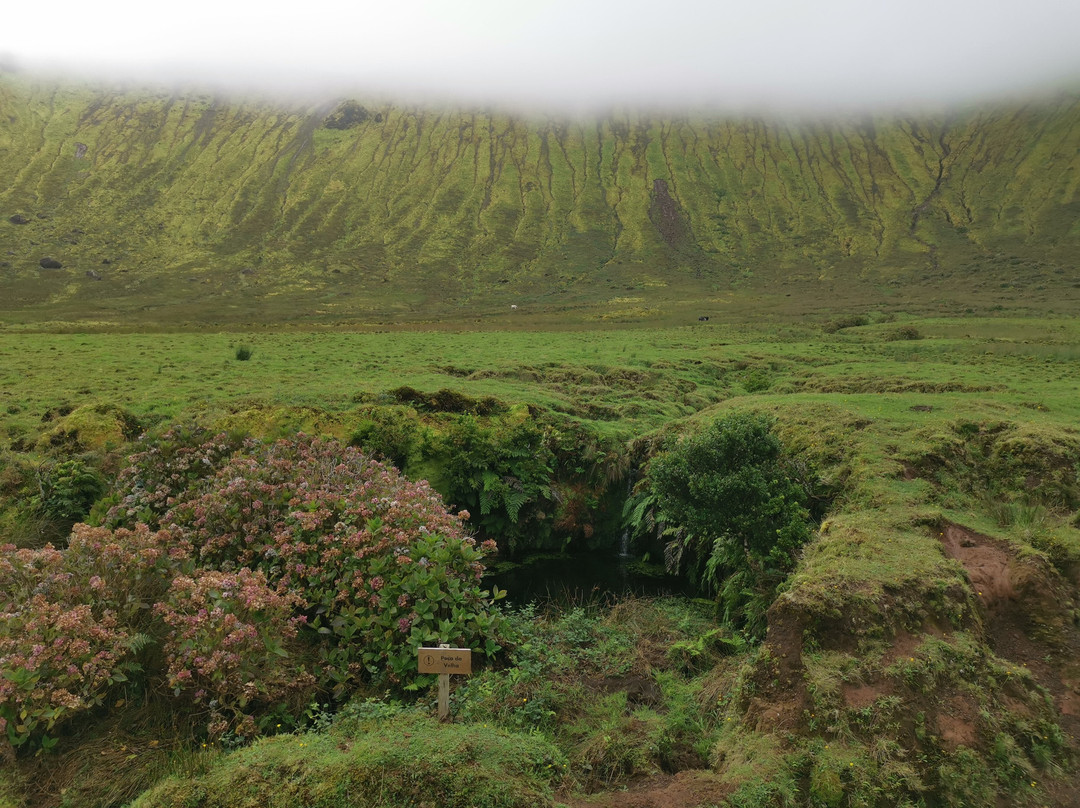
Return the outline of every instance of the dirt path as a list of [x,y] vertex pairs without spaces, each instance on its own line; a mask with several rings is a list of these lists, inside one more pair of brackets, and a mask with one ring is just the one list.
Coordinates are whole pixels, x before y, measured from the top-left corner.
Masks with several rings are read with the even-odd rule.
[[709,805],[719,805],[734,790],[732,785],[721,783],[713,772],[705,770],[686,770],[673,775],[662,775],[640,779],[629,784],[625,790],[598,793],[589,797],[562,798],[570,808],[696,808]]

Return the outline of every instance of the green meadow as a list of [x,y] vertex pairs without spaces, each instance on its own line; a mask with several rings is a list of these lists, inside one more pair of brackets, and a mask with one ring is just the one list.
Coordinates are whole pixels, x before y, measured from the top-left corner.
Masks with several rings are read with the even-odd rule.
[[[869,315],[865,325],[830,330],[849,317],[770,326],[710,322],[675,328],[536,331],[447,331],[124,334],[0,334],[0,401],[6,442],[35,443],[58,410],[114,403],[149,421],[266,407],[318,409],[323,420],[345,422],[352,407],[405,385],[427,393],[448,387],[472,397],[490,396],[562,413],[599,431],[629,439],[714,407],[760,407],[792,409],[824,404],[904,429],[964,417],[993,417],[1066,425],[1077,418],[1076,371],[1080,355],[1080,326],[1069,318],[919,318]],[[238,362],[236,352],[246,346],[251,359]]]

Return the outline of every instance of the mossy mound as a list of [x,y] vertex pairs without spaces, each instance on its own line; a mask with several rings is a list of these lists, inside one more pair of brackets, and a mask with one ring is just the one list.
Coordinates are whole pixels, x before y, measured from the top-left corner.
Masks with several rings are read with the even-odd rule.
[[554,805],[552,792],[563,766],[560,751],[537,735],[504,732],[478,725],[442,725],[424,714],[407,713],[385,720],[343,722],[330,733],[273,737],[226,757],[203,776],[167,780],[138,798],[131,808],[214,808],[272,808],[301,805],[311,808],[390,808],[394,806],[438,806],[445,808],[525,808]]
[[50,425],[39,437],[36,447],[38,451],[45,452],[58,449],[70,451],[92,451],[101,453],[114,450],[137,437],[142,431],[142,425],[137,417],[121,407],[111,404],[92,404],[81,406],[64,413],[64,408],[46,413],[44,419]]

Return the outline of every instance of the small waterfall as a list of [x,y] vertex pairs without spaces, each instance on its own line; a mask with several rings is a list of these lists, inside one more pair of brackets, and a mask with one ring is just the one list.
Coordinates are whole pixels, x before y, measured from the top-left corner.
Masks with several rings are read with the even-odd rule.
[[[622,559],[630,558],[630,535],[628,527],[622,532],[619,542],[619,553],[618,557]],[[627,502],[632,495],[636,476],[636,470],[631,468],[627,474],[626,489],[626,494]]]

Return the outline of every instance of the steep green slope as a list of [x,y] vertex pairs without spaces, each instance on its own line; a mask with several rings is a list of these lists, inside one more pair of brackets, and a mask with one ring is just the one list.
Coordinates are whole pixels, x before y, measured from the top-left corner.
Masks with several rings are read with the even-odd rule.
[[[1080,243],[1080,102],[1073,96],[1050,104],[978,110],[949,115],[802,123],[615,114],[587,122],[515,118],[489,111],[454,111],[357,104],[280,108],[201,95],[180,96],[58,86],[0,75],[0,274],[10,293],[0,305],[15,321],[42,319],[252,322],[271,320],[411,319],[502,308],[509,302],[560,305],[592,304],[630,289],[632,312],[733,289],[839,300],[887,294],[898,286],[925,302],[937,298],[995,300],[1019,279],[1046,302],[1062,299]],[[56,258],[64,269],[40,269],[43,256]]]

